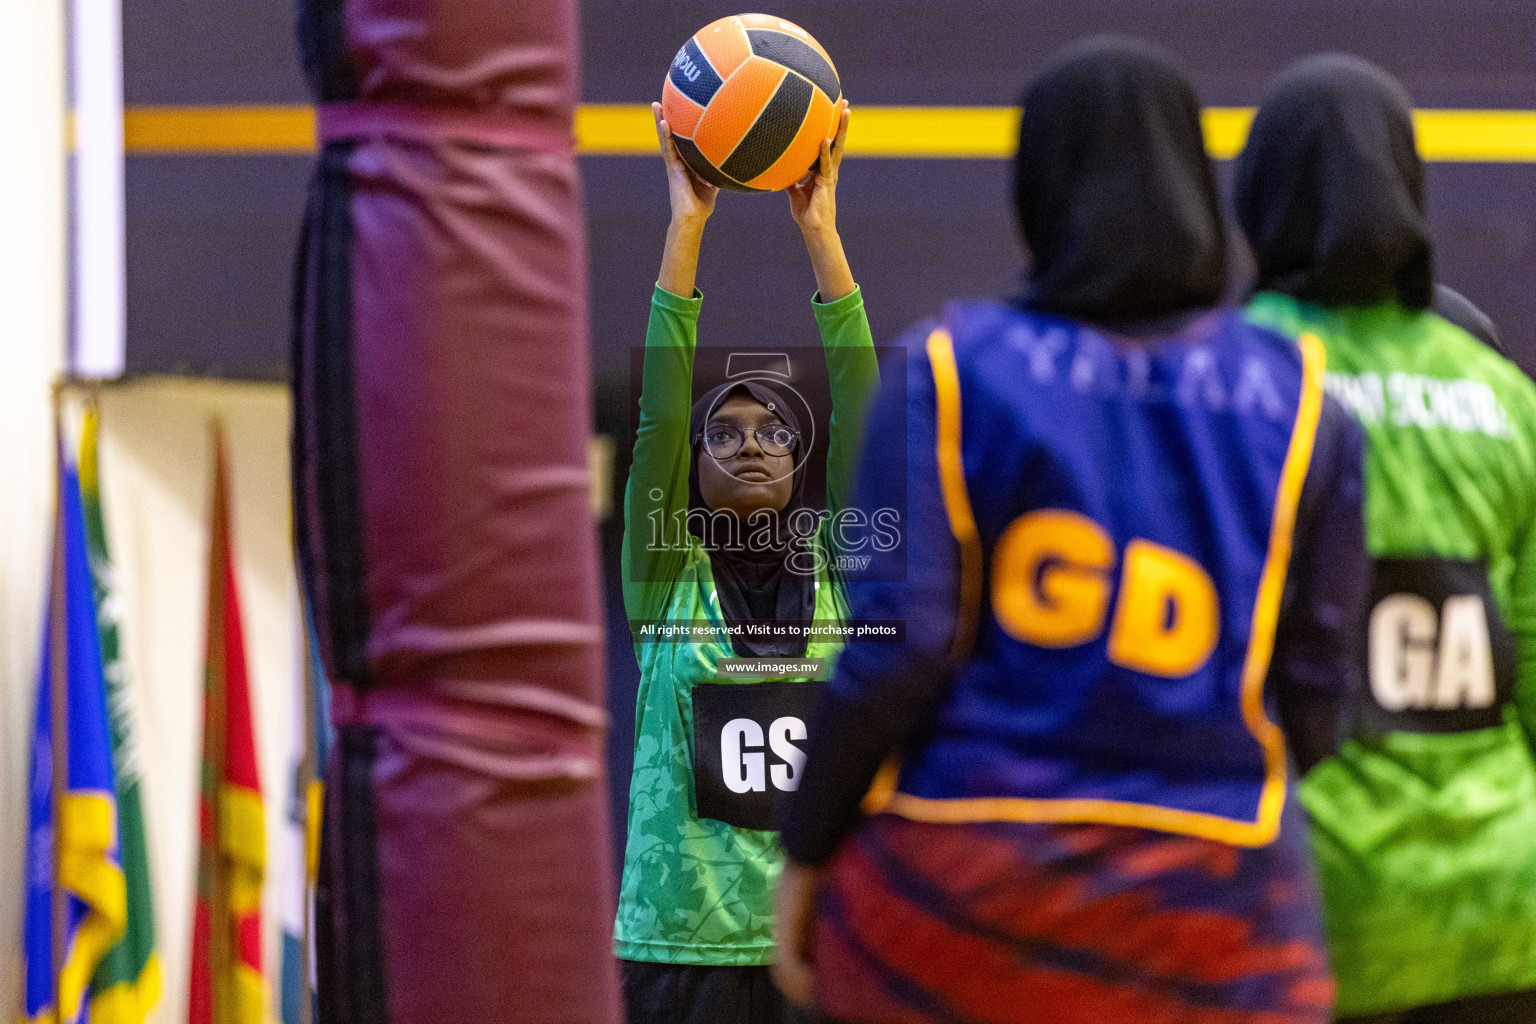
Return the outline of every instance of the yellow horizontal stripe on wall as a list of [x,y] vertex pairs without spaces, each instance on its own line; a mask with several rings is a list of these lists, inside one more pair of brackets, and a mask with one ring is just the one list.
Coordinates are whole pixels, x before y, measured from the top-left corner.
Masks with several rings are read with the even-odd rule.
[[129,106],[124,113],[124,144],[127,151],[135,153],[308,153],[315,149],[315,111],[310,106]]
[[1504,110],[1434,110],[1422,109],[1415,112],[1415,120],[1420,149],[1427,160],[1451,162],[1536,162],[1536,111]]
[[[1019,114],[1017,107],[959,107],[859,106],[855,111],[847,148],[851,156],[914,158],[1005,158],[1011,156],[1015,147]],[[596,155],[651,155],[657,150],[653,115],[647,105],[585,104],[577,111],[576,132],[580,152]]]
[[[147,154],[303,154],[315,150],[315,114],[309,106],[132,106],[125,111],[125,146],[129,152]],[[1020,111],[1007,107],[858,106],[849,140],[849,155],[894,158],[1007,158],[1013,154]],[[1423,109],[1415,112],[1420,149],[1426,160],[1446,162],[1536,162],[1536,111]],[[583,104],[576,114],[578,152],[591,155],[649,155],[655,152],[655,134],[649,107],[642,104]],[[1202,116],[1211,155],[1226,160],[1240,152],[1253,117],[1252,108],[1207,108]]]

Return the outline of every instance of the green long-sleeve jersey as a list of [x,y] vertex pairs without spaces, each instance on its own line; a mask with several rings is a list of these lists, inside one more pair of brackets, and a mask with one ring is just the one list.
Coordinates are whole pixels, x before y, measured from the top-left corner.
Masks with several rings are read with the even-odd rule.
[[1528,739],[1536,722],[1536,388],[1516,366],[1433,313],[1408,310],[1394,304],[1332,310],[1263,292],[1250,303],[1251,318],[1286,333],[1315,332],[1327,347],[1327,389],[1350,409],[1366,430],[1366,533],[1376,569],[1364,646],[1369,692],[1362,695],[1354,738],[1305,778],[1299,796],[1310,813],[1341,1015],[1382,1012],[1479,994],[1536,987],[1536,766]]
[[[637,698],[635,744],[624,867],[615,932],[615,955],[625,959],[704,965],[760,965],[772,962],[772,893],[783,860],[776,833],[743,828],[696,815],[693,772],[693,690],[696,684],[718,682],[716,660],[732,654],[729,643],[642,635],[646,622],[723,622],[707,552],[696,537],[674,529],[671,543],[653,543],[664,524],[673,524],[688,508],[692,448],[688,434],[696,329],[703,296],[684,299],[657,286],[653,297],[644,358],[639,422],[625,501],[623,586],[641,677]],[[826,499],[829,512],[847,507],[867,403],[878,384],[878,366],[861,294],[857,291],[831,303],[812,302],[825,353],[832,407],[827,433]],[[820,623],[845,618],[846,598],[833,572],[817,573],[814,619]],[[806,658],[833,658],[842,645],[836,640],[811,639]]]

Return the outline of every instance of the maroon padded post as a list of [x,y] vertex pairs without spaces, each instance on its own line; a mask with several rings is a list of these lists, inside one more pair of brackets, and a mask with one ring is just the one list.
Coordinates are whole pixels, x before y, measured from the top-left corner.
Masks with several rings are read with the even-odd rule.
[[303,580],[326,661],[340,741],[329,770],[319,932],[323,1024],[459,1024],[463,1021],[603,1024],[621,1019],[611,947],[612,903],[602,737],[605,724],[598,566],[587,459],[590,430],[584,230],[572,131],[577,85],[575,0],[305,0],[300,13],[300,46],[320,104],[321,158],[311,190],[296,276],[293,385],[295,524]]

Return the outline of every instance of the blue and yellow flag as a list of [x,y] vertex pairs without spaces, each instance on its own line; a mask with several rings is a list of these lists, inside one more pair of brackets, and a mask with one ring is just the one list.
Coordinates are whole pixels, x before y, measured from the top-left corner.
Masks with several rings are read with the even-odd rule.
[[[101,960],[125,932],[127,913],[126,883],[118,855],[118,826],[109,720],[78,473],[61,456],[54,556],[46,611],[31,763],[30,810],[23,951],[25,1021],[35,1024],[77,1024],[82,1018],[87,987]],[[63,700],[62,763],[55,772],[54,698]],[[55,942],[55,892],[62,898],[64,926],[60,941]],[[55,694],[55,677],[62,681],[61,692]],[[56,794],[55,777],[64,784]]]
[[126,933],[98,964],[87,997],[90,1024],[143,1024],[159,1000],[161,985],[160,962],[155,949],[155,928],[145,823],[141,796],[142,782],[135,719],[121,648],[118,598],[103,512],[99,449],[99,415],[94,403],[88,406],[84,417],[79,464],[79,477],[89,560],[91,565],[116,785],[119,862],[125,874],[127,899]]

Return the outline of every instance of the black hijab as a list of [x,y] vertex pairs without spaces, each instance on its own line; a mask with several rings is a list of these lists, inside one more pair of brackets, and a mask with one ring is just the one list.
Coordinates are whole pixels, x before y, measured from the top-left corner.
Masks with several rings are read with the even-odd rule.
[[[732,636],[732,646],[738,657],[803,657],[808,643],[803,630],[813,621],[815,602],[814,577],[792,570],[788,562],[805,542],[792,534],[788,524],[793,513],[802,506],[804,445],[793,452],[794,475],[790,499],[773,521],[774,528],[766,537],[768,544],[751,551],[747,540],[764,534],[762,527],[752,523],[728,524],[721,518],[690,516],[690,530],[703,541],[709,553],[721,612],[728,625],[750,620],[799,625],[799,635],[784,637],[754,637],[739,633]],[[692,444],[689,485],[690,510],[709,511],[699,487],[700,436],[710,415],[735,394],[745,394],[775,414],[786,425],[805,434],[794,403],[767,382],[727,382],[709,391],[694,403],[690,414],[689,435]]]
[[1411,309],[1425,309],[1432,303],[1432,251],[1423,214],[1423,170],[1415,148],[1411,101],[1402,86],[1383,70],[1357,57],[1325,54],[1298,62],[1277,79],[1260,107],[1236,169],[1235,202],[1238,218],[1258,258],[1258,287],[1326,306],[1364,306],[1394,299]]
[[1107,325],[1158,319],[1214,305],[1222,298],[1227,278],[1226,232],[1212,167],[1204,147],[1198,98],[1172,58],[1151,43],[1099,36],[1068,48],[1054,66],[1024,92],[1014,186],[1016,215],[1032,259],[1024,300],[1030,308]]

